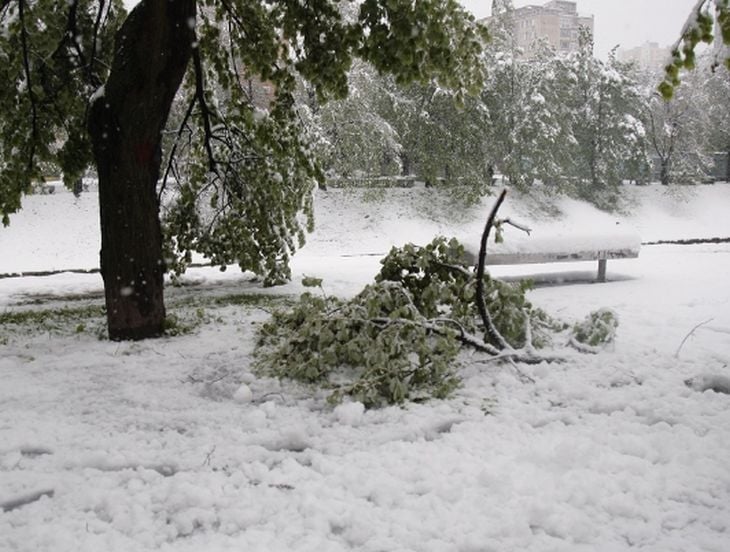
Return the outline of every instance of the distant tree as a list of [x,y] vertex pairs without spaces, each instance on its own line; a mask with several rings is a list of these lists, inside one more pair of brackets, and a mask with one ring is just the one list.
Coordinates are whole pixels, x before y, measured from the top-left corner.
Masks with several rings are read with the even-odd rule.
[[693,86],[684,83],[676,89],[671,100],[666,100],[656,93],[652,93],[647,103],[645,118],[649,144],[658,164],[660,182],[664,185],[675,183],[692,183],[705,177],[709,171],[710,159],[708,152],[707,130],[710,126],[705,91],[701,86]]
[[[377,71],[393,73],[399,82],[436,80],[463,95],[479,86],[483,67],[477,63],[485,31],[453,0],[363,0],[354,19],[344,19],[336,0],[258,2],[253,0],[143,0],[127,16],[119,0],[0,0],[0,22],[0,130],[3,163],[0,175],[0,209],[6,224],[45,160],[56,160],[70,183],[91,163],[98,173],[101,222],[101,271],[104,280],[109,334],[112,339],[139,339],[161,334],[164,328],[163,276],[170,255],[181,255],[184,266],[194,249],[208,254],[215,263],[234,262],[263,273],[272,283],[287,275],[289,257],[302,233],[297,213],[308,208],[307,194],[320,173],[301,134],[293,99],[296,72],[310,82],[320,100],[347,95],[347,72],[356,56],[371,62]],[[170,216],[163,239],[158,182],[163,158],[173,177],[180,176],[178,193],[170,198]],[[241,83],[241,70],[273,86],[274,96],[267,111],[252,106]],[[185,80],[183,118],[177,130],[168,128],[168,113]],[[163,157],[161,133],[172,129],[178,140]],[[192,162],[182,167],[168,157],[183,148]]]
[[637,83],[631,78],[629,67],[620,63],[612,53],[607,63],[592,57],[593,45],[590,33],[581,32],[579,51],[567,57],[564,64],[565,75],[561,77],[569,86],[570,93],[566,97],[566,115],[569,119],[570,137],[566,145],[569,152],[566,174],[579,197],[589,200],[602,207],[612,207],[617,199],[619,186],[626,176],[628,167],[645,161],[644,138],[644,129],[640,119],[641,97]]
[[327,178],[400,175],[402,171],[401,158],[402,149],[397,131],[381,112],[389,94],[386,76],[379,75],[372,66],[356,59],[348,75],[349,93],[345,99],[323,102],[319,100],[314,89],[304,82],[296,98],[300,113],[317,149],[318,156]]
[[521,59],[521,53],[515,49],[513,44],[496,39],[487,48],[490,70],[481,98],[487,113],[486,127],[488,159],[493,166],[507,178],[511,185],[524,189],[536,180],[555,183],[562,171],[561,165],[565,134],[564,100],[560,83],[556,78],[556,67],[559,62],[552,51],[543,43],[533,48],[533,56],[528,60]]
[[402,149],[401,160],[405,173],[413,174],[433,185],[447,187],[463,199],[472,200],[482,196],[491,182],[485,155],[484,111],[477,98],[467,97],[460,101],[453,94],[436,83],[411,85],[404,87],[391,84],[390,91],[390,101],[384,115],[398,132]]
[[712,152],[725,153],[725,169],[724,180],[730,183],[730,71],[703,72],[710,77],[706,80],[707,109],[704,114],[708,123],[707,128],[709,132],[709,142]]

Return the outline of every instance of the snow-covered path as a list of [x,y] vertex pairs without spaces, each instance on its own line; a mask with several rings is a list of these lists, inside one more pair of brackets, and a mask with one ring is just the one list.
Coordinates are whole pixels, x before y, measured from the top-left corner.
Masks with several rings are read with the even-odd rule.
[[[534,302],[566,320],[577,320],[596,307],[611,306],[621,322],[615,347],[594,357],[568,352],[566,363],[536,367],[465,363],[464,385],[452,399],[365,412],[358,403],[329,407],[322,394],[297,385],[254,377],[249,371],[255,326],[267,313],[249,306],[205,307],[212,318],[191,335],[137,343],[107,343],[86,332],[10,334],[0,356],[0,503],[36,491],[54,490],[54,495],[0,514],[0,550],[15,551],[342,551],[578,551],[727,552],[730,534],[730,395],[690,390],[682,381],[699,373],[730,374],[730,244],[646,247],[638,259],[608,263],[613,282],[542,287],[530,293]],[[326,257],[324,248],[296,260],[295,271],[323,275],[328,291],[348,293],[372,277],[378,258]],[[98,292],[100,285],[95,275],[61,275],[47,278],[0,281],[0,309],[36,294]],[[204,283],[185,292],[208,295],[219,290],[256,291],[246,277],[200,269],[190,276]],[[594,270],[592,265],[498,268],[506,272]],[[676,356],[680,343],[695,325],[710,320],[691,335]],[[52,304],[76,304],[66,298]]]

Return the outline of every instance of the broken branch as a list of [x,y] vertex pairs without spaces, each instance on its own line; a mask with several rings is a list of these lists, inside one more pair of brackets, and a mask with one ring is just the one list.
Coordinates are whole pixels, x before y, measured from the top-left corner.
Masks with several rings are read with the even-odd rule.
[[488,338],[494,346],[501,350],[507,350],[514,349],[507,342],[497,329],[488,310],[484,293],[484,281],[486,257],[486,249],[489,235],[494,224],[497,212],[504,200],[506,195],[506,189],[503,189],[491,210],[487,219],[481,240],[478,261],[476,279],[476,301],[478,310],[486,331]]

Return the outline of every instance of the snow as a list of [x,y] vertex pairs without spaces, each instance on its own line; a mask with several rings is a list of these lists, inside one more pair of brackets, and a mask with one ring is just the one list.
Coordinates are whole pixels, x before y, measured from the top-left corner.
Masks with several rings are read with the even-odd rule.
[[[96,101],[105,96],[105,85],[101,85],[91,96],[89,100],[89,105],[93,105]],[[76,37],[79,38],[81,37]]]
[[[609,283],[541,286],[530,293],[532,302],[565,320],[577,321],[596,308],[611,308],[621,320],[613,348],[592,356],[567,351],[565,363],[533,366],[464,362],[462,386],[451,399],[368,411],[357,401],[328,406],[325,392],[253,375],[251,368],[255,329],[269,315],[258,307],[206,306],[213,318],[190,335],[133,343],[109,343],[87,332],[15,334],[5,327],[0,361],[0,505],[35,496],[38,500],[0,512],[0,550],[17,551],[341,551],[587,551],[726,552],[730,530],[730,396],[704,388],[730,377],[730,243],[689,246],[644,246],[639,258],[609,262]],[[295,281],[283,288],[263,291],[250,275],[195,268],[185,278],[186,287],[168,289],[168,304],[188,298],[236,293],[299,293],[301,274],[322,277],[326,293],[353,294],[377,272],[379,255],[407,240],[425,243],[438,233],[452,234],[481,228],[490,202],[464,210],[430,190],[391,190],[376,202],[363,202],[358,192],[331,190],[316,196],[317,230],[293,262]],[[25,207],[0,234],[0,272],[94,267],[99,254],[94,194],[26,197]],[[630,188],[637,207],[622,216],[604,214],[573,200],[559,200],[555,214],[571,229],[602,224],[636,229],[642,240],[730,236],[730,185],[717,184],[672,195],[660,187]],[[100,275],[63,273],[54,276],[0,279],[0,308],[4,311],[101,303]],[[540,231],[562,227],[545,213],[546,203],[509,195],[503,213]],[[529,271],[594,271],[593,263],[494,268],[492,272],[511,277]],[[507,243],[521,233],[508,228]]]
[[250,403],[253,399],[253,393],[248,384],[242,383],[239,387],[234,393],[233,398],[236,402],[243,403]]

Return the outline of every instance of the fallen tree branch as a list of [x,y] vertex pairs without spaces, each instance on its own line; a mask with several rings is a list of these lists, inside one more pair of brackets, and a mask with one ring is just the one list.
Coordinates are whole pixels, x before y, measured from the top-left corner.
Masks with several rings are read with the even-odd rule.
[[511,360],[527,364],[539,364],[543,362],[563,362],[563,357],[544,355],[537,355],[525,349],[514,349],[510,347],[504,350],[499,350],[492,345],[483,341],[478,337],[468,332],[457,322],[451,319],[414,320],[399,318],[389,318],[382,317],[369,319],[365,318],[361,319],[347,318],[342,319],[357,322],[368,323],[380,326],[387,326],[395,324],[418,326],[440,335],[454,335],[442,326],[446,324],[455,324],[460,333],[455,337],[463,344],[471,347],[490,356],[488,361]]
[[470,270],[463,266],[439,262],[435,262],[435,264],[442,267],[452,271],[466,276],[470,278],[474,276],[473,270]]
[[506,195],[506,189],[503,189],[492,208],[487,219],[481,240],[478,261],[476,277],[476,301],[478,310],[490,342],[500,350],[509,350],[514,349],[507,342],[497,329],[489,312],[486,303],[484,292],[484,281],[486,257],[486,250],[488,238],[494,223],[497,212],[504,200]]
[[601,348],[589,345],[581,342],[576,339],[573,335],[568,342],[568,344],[579,352],[587,354],[599,354],[602,350]]

